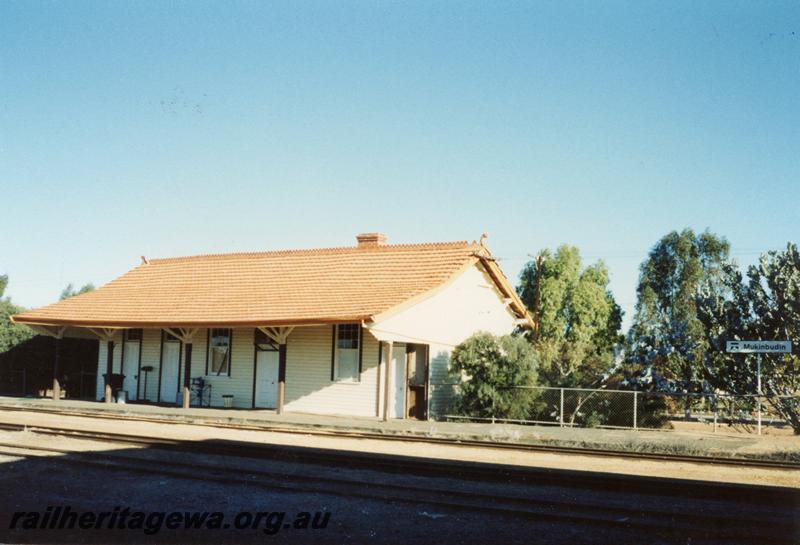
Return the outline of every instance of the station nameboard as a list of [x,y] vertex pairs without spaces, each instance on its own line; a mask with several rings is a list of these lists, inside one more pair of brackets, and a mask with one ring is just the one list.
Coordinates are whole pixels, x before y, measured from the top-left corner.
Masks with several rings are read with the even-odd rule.
[[774,341],[752,340],[739,340],[735,341],[727,341],[725,350],[729,353],[790,353],[792,349],[792,345],[791,341]]

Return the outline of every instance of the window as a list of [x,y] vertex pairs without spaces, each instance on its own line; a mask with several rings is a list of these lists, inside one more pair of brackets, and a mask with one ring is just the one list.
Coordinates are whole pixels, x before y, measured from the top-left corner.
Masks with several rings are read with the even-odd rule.
[[165,342],[180,342],[180,339],[178,338],[174,335],[165,330],[162,330],[162,340]]
[[334,339],[333,368],[332,379],[336,381],[349,382],[355,382],[359,381],[360,361],[361,324],[339,324],[334,327]]
[[209,332],[206,375],[230,375],[231,329],[211,329]]
[[124,337],[125,341],[142,341],[142,333],[143,335],[142,329],[128,329],[124,331]]

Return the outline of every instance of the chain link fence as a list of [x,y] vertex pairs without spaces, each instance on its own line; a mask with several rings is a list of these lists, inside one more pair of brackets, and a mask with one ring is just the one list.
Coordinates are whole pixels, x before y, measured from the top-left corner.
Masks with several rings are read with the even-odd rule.
[[459,385],[455,383],[431,384],[431,416],[439,420],[556,425],[563,427],[586,427],[620,429],[703,429],[716,432],[721,429],[730,429],[740,432],[761,434],[764,429],[793,429],[781,415],[787,408],[800,412],[800,396],[784,396],[716,394],[691,394],[602,389],[536,387],[517,387],[531,392],[526,419],[509,419],[496,415],[480,415],[458,414]]

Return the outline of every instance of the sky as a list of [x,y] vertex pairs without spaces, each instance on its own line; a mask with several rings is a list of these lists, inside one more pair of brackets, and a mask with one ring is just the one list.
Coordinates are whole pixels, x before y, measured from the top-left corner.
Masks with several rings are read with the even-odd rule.
[[473,240],[488,232],[488,244],[513,282],[530,254],[565,243],[577,245],[588,263],[603,258],[611,273],[611,289],[631,322],[639,264],[663,234],[688,227],[726,236],[739,263],[753,263],[759,253],[800,241],[800,8],[799,2],[381,2],[0,2],[0,273],[9,275],[8,297],[21,306],[34,307],[54,302],[67,283],[101,285],[137,265],[141,258],[223,252],[352,245],[358,232],[381,231],[393,242]]

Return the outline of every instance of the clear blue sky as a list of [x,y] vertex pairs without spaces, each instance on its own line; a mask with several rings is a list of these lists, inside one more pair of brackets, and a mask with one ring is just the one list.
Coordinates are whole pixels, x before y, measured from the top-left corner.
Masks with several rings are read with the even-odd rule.
[[490,246],[514,281],[528,254],[566,242],[578,245],[587,257],[605,259],[612,273],[612,289],[631,318],[638,265],[656,239],[673,228],[711,229],[728,237],[741,262],[800,238],[800,10],[798,2],[462,2],[289,2],[269,5],[262,2],[62,2],[0,2],[0,180],[2,197],[0,271],[10,275],[9,294],[18,305],[35,306],[53,302],[67,282],[102,284],[137,264],[141,254],[155,257],[210,252],[349,245],[358,231],[383,231],[395,242],[474,239],[487,230]]

